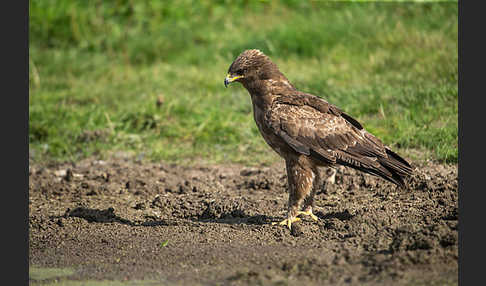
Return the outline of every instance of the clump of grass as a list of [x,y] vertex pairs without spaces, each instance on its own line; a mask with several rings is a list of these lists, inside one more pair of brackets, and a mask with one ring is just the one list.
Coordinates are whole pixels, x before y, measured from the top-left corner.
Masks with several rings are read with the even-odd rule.
[[277,158],[264,143],[253,120],[250,100],[245,89],[236,84],[225,90],[223,79],[231,62],[245,48],[258,48],[268,54],[278,65],[281,71],[300,89],[320,96],[337,105],[361,121],[367,129],[379,136],[386,143],[402,150],[413,149],[433,154],[433,158],[445,162],[457,162],[457,16],[457,3],[328,3],[309,1],[235,1],[228,5],[223,1],[100,1],[88,4],[84,1],[49,1],[31,0],[30,5],[29,48],[29,147],[37,159],[73,160],[92,155],[102,156],[110,152],[123,151],[144,154],[150,159],[176,161],[197,158],[211,162],[269,163]]
[[164,240],[160,245],[162,247],[166,247],[168,244],[168,240]]

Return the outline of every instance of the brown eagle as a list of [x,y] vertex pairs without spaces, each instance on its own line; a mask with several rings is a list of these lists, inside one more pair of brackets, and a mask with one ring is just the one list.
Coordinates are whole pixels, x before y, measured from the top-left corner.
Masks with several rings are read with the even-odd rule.
[[257,49],[243,51],[230,66],[224,82],[225,86],[233,82],[240,82],[250,94],[253,107],[254,119],[264,139],[286,162],[289,197],[287,218],[279,223],[290,228],[292,223],[299,220],[298,215],[308,215],[317,222],[317,218],[312,212],[313,198],[320,181],[318,167],[328,167],[343,165],[380,177],[401,187],[405,187],[405,178],[411,175],[413,170],[409,163],[386,146],[377,138],[365,130],[360,123],[334,105],[314,95],[298,91],[267,56]]

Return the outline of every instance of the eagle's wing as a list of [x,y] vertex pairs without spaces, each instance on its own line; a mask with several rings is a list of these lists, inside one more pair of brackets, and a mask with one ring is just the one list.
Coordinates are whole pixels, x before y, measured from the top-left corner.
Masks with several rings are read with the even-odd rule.
[[298,92],[292,95],[281,95],[274,101],[272,106],[265,116],[265,122],[270,129],[297,152],[307,155],[326,163],[346,165],[381,177],[403,186],[402,177],[412,172],[411,166],[403,159],[389,149],[377,138],[365,130],[360,123],[348,115],[342,112],[339,108],[316,96]]

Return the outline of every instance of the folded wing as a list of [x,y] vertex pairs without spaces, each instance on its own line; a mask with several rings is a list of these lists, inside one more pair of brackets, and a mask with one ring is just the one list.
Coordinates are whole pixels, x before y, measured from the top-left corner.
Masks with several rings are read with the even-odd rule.
[[274,102],[272,107],[266,115],[265,122],[277,136],[283,140],[298,153],[307,155],[326,164],[338,164],[348,166],[383,178],[400,186],[404,186],[404,178],[412,173],[412,168],[405,160],[385,146],[380,140],[365,130],[359,122],[319,97],[302,93],[298,93],[291,96],[280,96]]

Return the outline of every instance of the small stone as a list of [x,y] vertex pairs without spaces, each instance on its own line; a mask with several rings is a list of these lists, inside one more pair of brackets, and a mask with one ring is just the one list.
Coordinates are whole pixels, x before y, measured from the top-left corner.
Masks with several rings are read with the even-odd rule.
[[304,233],[300,225],[298,224],[293,224],[291,227],[291,235],[295,237],[298,237],[304,234]]
[[61,227],[64,227],[64,223],[63,223],[62,219],[58,219],[56,222],[57,225]]
[[240,173],[241,176],[250,176],[258,174],[261,172],[259,169],[255,168],[245,168],[241,170]]
[[145,204],[143,203],[137,203],[134,207],[134,209],[138,210],[142,210],[146,209]]

